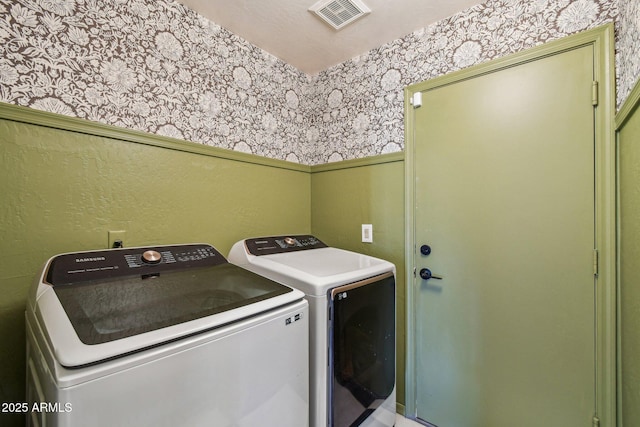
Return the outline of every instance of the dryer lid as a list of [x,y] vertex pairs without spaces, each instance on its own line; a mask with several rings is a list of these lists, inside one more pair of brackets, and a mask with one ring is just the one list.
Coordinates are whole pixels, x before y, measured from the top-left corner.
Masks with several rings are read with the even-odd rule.
[[276,281],[290,286],[303,292],[309,296],[324,296],[331,288],[382,274],[391,271],[395,272],[395,268],[392,263],[375,257],[331,247],[327,247],[307,250],[291,251],[261,256],[255,256],[249,253],[243,240],[234,245],[229,255],[230,262]]

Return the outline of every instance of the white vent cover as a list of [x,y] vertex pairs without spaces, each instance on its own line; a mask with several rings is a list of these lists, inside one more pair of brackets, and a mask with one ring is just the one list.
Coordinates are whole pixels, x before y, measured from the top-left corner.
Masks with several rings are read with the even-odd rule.
[[308,10],[315,13],[321,19],[332,27],[337,30],[342,28],[352,22],[371,12],[371,10],[359,0],[321,0],[309,8]]

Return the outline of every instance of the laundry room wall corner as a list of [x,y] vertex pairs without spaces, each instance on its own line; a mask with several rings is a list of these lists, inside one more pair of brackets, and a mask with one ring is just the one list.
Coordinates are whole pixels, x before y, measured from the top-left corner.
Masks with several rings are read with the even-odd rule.
[[617,171],[618,179],[618,241],[619,249],[618,272],[618,375],[618,418],[620,427],[630,427],[640,424],[640,362],[638,356],[640,352],[640,339],[637,332],[640,327],[640,265],[637,261],[640,257],[640,191],[640,176],[640,80],[638,80],[629,96],[616,117],[618,161]]
[[[328,245],[384,259],[395,264],[397,277],[396,294],[397,308],[396,314],[397,362],[396,384],[398,412],[404,412],[405,366],[405,282],[404,265],[405,261],[404,246],[404,153],[400,152],[315,166],[311,166],[311,217],[312,233]],[[364,223],[373,225],[373,243],[361,243],[361,225]]]
[[[26,108],[0,103],[0,261],[0,403],[25,402],[25,331],[24,314],[27,292],[38,270],[49,257],[60,253],[107,248],[108,230],[126,230],[126,247],[187,243],[210,243],[226,255],[234,242],[247,236],[310,232],[310,175],[308,166],[176,140]],[[0,426],[24,426],[24,413],[0,413]]]

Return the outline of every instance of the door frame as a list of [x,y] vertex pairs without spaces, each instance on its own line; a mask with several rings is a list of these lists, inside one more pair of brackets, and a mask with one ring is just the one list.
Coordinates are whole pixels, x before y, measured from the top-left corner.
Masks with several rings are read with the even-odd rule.
[[616,234],[616,178],[615,129],[614,125],[615,103],[614,25],[611,23],[514,54],[406,87],[404,91],[405,161],[405,223],[406,312],[407,331],[406,336],[406,366],[405,413],[407,417],[415,419],[417,414],[416,387],[416,342],[417,296],[414,258],[418,247],[415,238],[415,198],[414,119],[412,101],[416,93],[463,81],[584,46],[592,46],[594,54],[594,77],[598,84],[593,90],[598,102],[594,109],[595,141],[595,238],[598,254],[598,270],[595,300],[596,304],[595,347],[595,402],[596,414],[602,427],[614,427],[616,423],[616,264],[617,255]]

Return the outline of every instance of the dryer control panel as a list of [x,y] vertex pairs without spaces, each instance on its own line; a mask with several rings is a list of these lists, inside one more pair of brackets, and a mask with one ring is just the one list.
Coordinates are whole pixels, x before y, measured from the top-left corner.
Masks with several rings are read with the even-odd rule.
[[197,267],[208,267],[226,263],[228,262],[213,246],[205,244],[187,244],[179,245],[117,249],[111,249],[58,255],[52,259],[45,277],[46,282],[54,286],[67,284],[100,280],[133,275],[154,275],[164,271],[181,270]]
[[297,235],[293,236],[278,236],[255,238],[245,240],[245,245],[249,253],[256,256],[292,252],[311,249],[325,248],[328,246],[312,235]]

